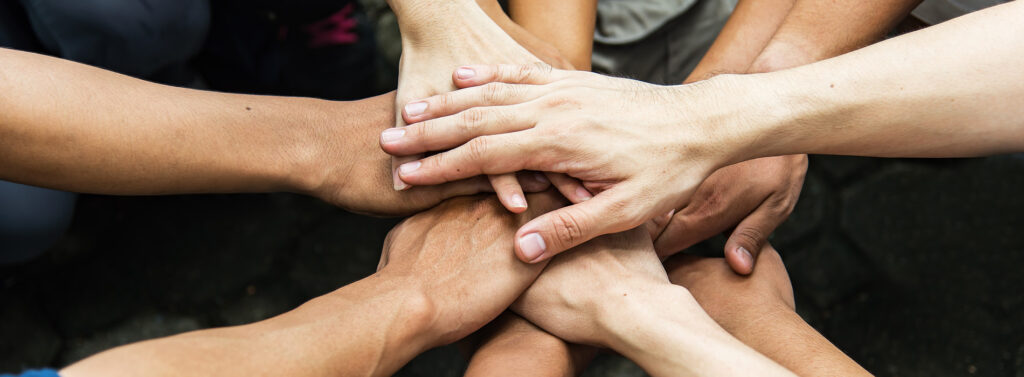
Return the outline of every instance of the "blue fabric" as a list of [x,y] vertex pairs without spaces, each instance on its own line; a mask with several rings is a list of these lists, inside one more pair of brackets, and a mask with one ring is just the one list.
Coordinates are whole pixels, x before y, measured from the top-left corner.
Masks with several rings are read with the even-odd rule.
[[60,240],[70,225],[75,208],[76,194],[23,185],[0,180],[0,264],[23,262],[42,254]]
[[19,375],[5,374],[0,374],[0,377],[60,377],[56,370],[46,369],[39,370],[32,370],[26,371]]

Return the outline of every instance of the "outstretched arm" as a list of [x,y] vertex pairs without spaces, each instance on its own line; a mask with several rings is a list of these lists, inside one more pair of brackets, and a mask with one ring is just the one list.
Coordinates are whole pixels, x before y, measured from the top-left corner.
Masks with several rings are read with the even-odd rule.
[[523,318],[511,312],[506,312],[479,332],[483,337],[469,362],[465,376],[470,377],[482,376],[486,377],[517,376],[560,377],[571,377],[580,375],[595,355],[597,350],[591,347],[571,344],[542,330]]
[[389,376],[415,356],[428,349],[453,342],[479,329],[502,313],[530,284],[543,269],[543,265],[526,265],[515,259],[505,239],[510,238],[516,226],[541,211],[549,210],[563,204],[556,194],[531,195],[531,211],[517,215],[509,214],[495,201],[476,198],[456,198],[408,219],[393,230],[386,240],[381,269],[369,277],[313,300],[290,312],[255,324],[229,328],[206,330],[124,346],[90,357],[61,371],[62,377],[119,376],[185,376],[206,375],[229,376],[273,375],[288,376]]
[[228,94],[158,85],[78,63],[15,50],[0,50],[0,179],[71,191],[106,194],[132,195],[290,191],[312,195],[350,210],[376,214],[403,214],[431,207],[447,197],[470,194],[490,189],[484,178],[436,189],[393,192],[387,170],[391,158],[378,148],[379,132],[393,126],[393,93],[351,103],[298,98]]
[[722,259],[682,255],[676,256],[665,263],[671,281],[687,288],[710,316],[731,334],[748,345],[801,376],[867,376],[871,375],[805,322],[796,312],[792,288],[780,255],[768,244],[758,255],[759,269],[746,277],[736,276]]
[[724,78],[723,82],[734,80],[757,95],[748,99],[762,104],[764,121],[754,122],[748,133],[755,145],[747,145],[741,155],[752,157],[793,153],[843,154],[888,157],[955,157],[984,155],[1024,150],[1024,70],[1009,68],[1024,65],[1024,51],[1019,48],[1024,42],[1024,3],[1011,2],[974,13],[925,29],[888,40],[845,55],[800,68],[770,74],[739,78]]

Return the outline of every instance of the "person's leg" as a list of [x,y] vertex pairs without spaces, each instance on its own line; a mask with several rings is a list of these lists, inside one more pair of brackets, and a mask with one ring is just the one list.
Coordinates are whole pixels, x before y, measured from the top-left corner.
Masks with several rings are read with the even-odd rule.
[[14,263],[26,261],[45,252],[61,238],[69,226],[73,215],[77,194],[23,185],[0,180],[0,264]]

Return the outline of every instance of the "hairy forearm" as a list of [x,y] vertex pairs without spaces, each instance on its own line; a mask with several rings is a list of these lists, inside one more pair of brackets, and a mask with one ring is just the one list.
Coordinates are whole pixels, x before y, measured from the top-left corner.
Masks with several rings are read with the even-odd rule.
[[509,9],[512,20],[534,35],[557,48],[563,57],[569,60],[575,69],[589,71],[591,66],[591,57],[593,45],[593,38],[596,19],[596,0],[563,0],[559,1],[539,0],[514,0],[509,2]]
[[772,38],[790,10],[795,0],[741,0],[709,50],[684,82],[689,83],[709,78],[722,73],[745,73]]
[[777,308],[759,308],[750,311],[738,310],[732,314],[728,328],[730,333],[742,342],[801,376],[870,376],[870,374],[810,326],[792,309],[779,304]]
[[845,0],[825,2],[813,0],[797,0],[781,25],[752,65],[751,70],[755,72],[768,72],[806,64],[840,55],[866,46],[879,40],[899,23],[922,0]]
[[[0,152],[0,179],[73,191],[109,194],[153,194],[213,192],[297,191],[316,180],[311,162],[327,148],[344,148],[344,139],[335,142],[319,137],[343,123],[375,122],[373,114],[357,115],[357,110],[350,105],[309,99],[225,94],[158,85],[72,62],[13,50],[0,50]],[[335,118],[342,114],[354,115],[346,118]]]
[[265,321],[245,326],[199,331],[120,347],[83,360],[61,371],[63,377],[170,376],[197,375],[236,376],[270,375],[291,376],[385,376],[391,374],[430,345],[429,322],[429,306],[427,302],[396,279],[375,275],[311,301],[293,311]]
[[1024,71],[1009,68],[1024,65],[1024,25],[1018,21],[1024,16],[1024,3],[1011,2],[896,38],[835,58],[795,69],[761,75],[720,77],[718,84],[738,83],[732,88],[747,95],[719,108],[725,112],[741,111],[734,123],[752,125],[745,130],[738,161],[756,157],[801,153],[839,154],[888,157],[952,157],[984,155],[1024,150]]
[[667,285],[660,288],[647,290],[639,295],[651,297],[622,298],[622,302],[607,305],[611,312],[602,318],[613,337],[610,347],[634,361],[653,376],[691,376],[704,375],[727,376],[747,376],[754,372],[762,376],[793,376],[789,371],[735,339],[719,326],[699,308],[691,295],[682,287]]

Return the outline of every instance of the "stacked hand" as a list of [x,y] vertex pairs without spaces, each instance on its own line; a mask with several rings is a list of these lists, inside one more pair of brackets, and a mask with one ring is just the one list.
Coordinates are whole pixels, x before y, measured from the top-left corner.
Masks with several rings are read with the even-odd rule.
[[[516,234],[515,248],[522,261],[540,262],[597,236],[635,228],[647,220],[686,206],[699,184],[715,170],[735,160],[729,152],[746,142],[727,125],[716,124],[715,103],[731,93],[724,90],[700,92],[709,82],[683,87],[666,87],[588,73],[554,70],[541,65],[523,66],[502,65],[462,67],[455,77],[455,85],[467,89],[423,99],[426,109],[415,115],[403,114],[408,124],[401,137],[386,138],[381,145],[387,153],[398,156],[415,156],[429,151],[452,150],[402,165],[398,172],[401,180],[412,185],[433,185],[485,174],[500,174],[524,170],[564,173],[583,182],[585,188],[596,195],[591,199],[544,215],[523,226]],[[691,114],[700,114],[705,123],[694,124]]]
[[[415,24],[407,19],[417,18],[417,14],[401,14],[399,19],[402,29],[403,54],[400,63],[399,82],[396,98],[396,127],[406,126],[402,114],[407,118],[414,118],[431,109],[426,102],[411,102],[415,99],[449,92],[457,88],[452,85],[453,70],[458,78],[461,71],[455,70],[459,65],[471,62],[529,64],[541,61],[519,43],[531,46],[550,62],[558,64],[566,64],[552,48],[504,18],[503,26],[520,39],[515,40],[493,21],[474,3],[454,2],[450,4],[431,6],[445,8],[452,14],[445,14],[445,19],[458,20],[462,24],[457,28]],[[524,211],[527,206],[520,184],[513,172],[488,176],[492,186],[505,207],[516,213]],[[397,157],[392,164],[394,188],[401,191],[410,187],[399,178],[395,169],[402,163],[414,160],[420,156]],[[552,177],[560,190],[576,195],[579,186],[571,181]],[[399,127],[385,132],[380,136],[383,143],[401,137],[405,131]],[[431,32],[421,33],[421,29]]]

